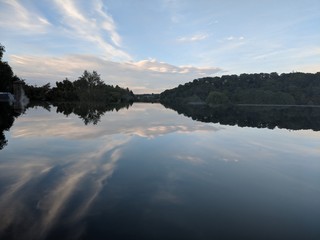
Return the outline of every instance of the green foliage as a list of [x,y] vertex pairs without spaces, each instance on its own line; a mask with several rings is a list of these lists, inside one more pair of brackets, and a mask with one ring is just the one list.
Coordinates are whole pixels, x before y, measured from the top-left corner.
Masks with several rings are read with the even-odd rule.
[[227,96],[226,95],[226,94],[219,92],[215,91],[211,91],[208,96],[206,100],[207,103],[210,104],[225,104],[229,103],[229,100]]
[[106,85],[101,79],[99,74],[95,70],[92,73],[85,70],[83,74],[76,81],[72,82],[67,78],[61,82],[56,82],[56,86],[46,94],[46,99],[53,101],[72,101],[93,102],[116,103],[133,101],[135,95],[128,88],[126,89],[120,88],[119,86],[113,87],[115,86]]
[[33,86],[25,84],[24,85],[23,87],[26,95],[27,95],[29,99],[39,101],[46,100],[46,97],[47,95],[50,91],[50,83],[48,83],[44,85],[39,87],[37,86]]
[[[128,89],[124,89],[117,86],[116,87],[107,85],[101,80],[100,75],[95,71],[89,73],[86,69],[81,76],[76,81],[72,82],[67,78],[61,82],[56,82],[56,87],[51,88],[49,83],[39,87],[37,86],[32,86],[28,85],[23,81],[23,87],[27,96],[28,96],[30,100],[70,101],[97,101],[106,103],[132,102],[134,98],[133,92]],[[18,77],[14,75],[12,70],[8,63],[2,61],[3,54],[5,51],[5,47],[0,44],[0,92],[13,92],[13,81],[21,81]]]
[[104,84],[102,80],[101,82],[100,75],[95,71],[94,71],[91,73],[86,70],[85,70],[82,76],[80,76],[78,80],[74,83],[76,87],[78,82],[79,83],[80,87],[82,84],[87,87],[89,91],[94,88],[105,85]]
[[2,61],[2,58],[5,51],[5,47],[3,45],[2,46],[0,42],[0,61]]
[[231,102],[231,103],[252,104],[320,104],[320,73],[313,74],[309,73],[291,73],[278,75],[277,73],[261,73],[259,74],[226,75],[221,77],[208,77],[200,79],[196,79],[192,82],[181,85],[173,89],[167,90],[161,93],[160,100],[163,103],[177,102],[184,103],[188,98],[196,96],[203,101],[205,101],[210,104],[221,104]]
[[7,62],[3,62],[2,59],[5,50],[4,46],[0,44],[0,92],[12,92],[13,90],[13,84],[14,76],[13,72],[11,68]]
[[0,92],[12,92],[13,85],[13,72],[11,68],[7,62],[4,62],[0,61]]

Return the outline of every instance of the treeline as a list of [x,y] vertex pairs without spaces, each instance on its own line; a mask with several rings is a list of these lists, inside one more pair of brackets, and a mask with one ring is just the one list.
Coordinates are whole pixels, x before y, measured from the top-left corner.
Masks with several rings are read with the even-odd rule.
[[176,102],[185,103],[200,102],[210,104],[226,104],[230,103],[237,104],[275,104],[320,105],[320,72],[315,74],[295,72],[286,74],[270,73],[231,75],[227,75],[220,77],[209,77],[201,78],[169,90],[162,92],[160,96],[160,101],[164,103]]
[[125,89],[118,86],[114,86],[105,84],[101,79],[99,74],[95,71],[89,73],[86,69],[83,74],[76,81],[71,81],[67,78],[60,82],[56,82],[56,86],[52,88],[49,83],[43,86],[39,87],[25,85],[24,88],[27,95],[31,100],[35,100],[60,101],[69,101],[94,102],[111,103],[132,102],[134,99],[134,93],[127,88]]
[[56,86],[51,88],[50,83],[40,86],[35,86],[29,85],[23,80],[16,76],[7,62],[1,61],[6,48],[0,44],[0,92],[7,92],[14,93],[14,89],[13,85],[16,83],[21,84],[25,93],[30,100],[43,101],[43,100],[50,101],[73,101],[90,102],[113,103],[132,102],[134,99],[134,93],[127,88],[125,89],[118,86],[107,85],[101,80],[100,75],[95,71],[89,73],[86,69],[84,72],[77,80],[71,81],[67,78],[60,82],[56,82]]

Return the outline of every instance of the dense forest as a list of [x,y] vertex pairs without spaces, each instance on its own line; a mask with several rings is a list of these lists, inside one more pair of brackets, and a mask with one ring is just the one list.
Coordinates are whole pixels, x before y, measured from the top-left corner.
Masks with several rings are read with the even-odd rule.
[[210,105],[231,103],[236,104],[278,104],[301,105],[320,105],[320,72],[315,74],[295,72],[285,74],[269,73],[232,75],[227,75],[220,77],[209,77],[201,78],[169,90],[162,92],[159,100],[164,103],[176,102],[183,103],[206,103]]

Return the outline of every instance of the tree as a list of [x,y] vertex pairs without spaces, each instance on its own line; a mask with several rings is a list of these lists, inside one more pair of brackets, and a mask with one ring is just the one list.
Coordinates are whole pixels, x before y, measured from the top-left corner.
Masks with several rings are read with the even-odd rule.
[[0,42],[0,63],[2,60],[2,58],[5,51],[5,47],[3,45],[2,46]]
[[13,88],[13,87],[12,83],[14,74],[11,68],[7,62],[3,62],[2,59],[3,55],[5,51],[5,47],[4,46],[0,44],[0,92],[12,92]]
[[224,104],[229,103],[229,100],[227,96],[223,93],[215,91],[211,91],[208,96],[206,100],[207,103],[210,104]]
[[[202,101],[206,101],[211,104],[220,104],[226,100],[225,97],[227,97],[227,101],[237,104],[313,104],[320,105],[320,99],[319,93],[320,85],[320,73],[313,74],[311,73],[302,73],[298,72],[278,75],[280,74],[275,72],[271,73],[248,74],[234,75],[225,75],[221,77],[205,77],[169,90],[162,92],[160,96],[160,101],[163,103],[183,103],[191,97],[195,95],[199,97]],[[210,95],[211,92],[215,92]],[[216,93],[221,93],[220,95]]]
[[0,62],[0,92],[12,92],[12,91],[13,85],[12,87],[13,72],[11,68],[8,63],[4,62]]
[[82,76],[81,75],[77,81],[78,81],[82,83],[87,83],[83,85],[87,85],[89,89],[91,89],[98,86],[102,86],[104,84],[102,80],[100,79],[100,75],[95,71],[94,71],[91,73],[86,70],[85,70]]

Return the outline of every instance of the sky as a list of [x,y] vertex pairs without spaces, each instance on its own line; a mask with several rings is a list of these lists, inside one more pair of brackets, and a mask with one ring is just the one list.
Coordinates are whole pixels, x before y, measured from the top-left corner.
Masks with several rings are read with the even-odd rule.
[[98,72],[106,84],[128,87],[135,93],[158,93],[201,77],[246,73],[275,72],[282,73],[295,71],[316,73],[320,71],[320,0],[163,0],[0,0],[0,42],[6,49],[4,60],[8,62],[17,76],[24,79],[29,84],[40,86],[49,82],[54,87],[56,81],[61,81],[67,78],[73,81],[78,79],[85,70]]

